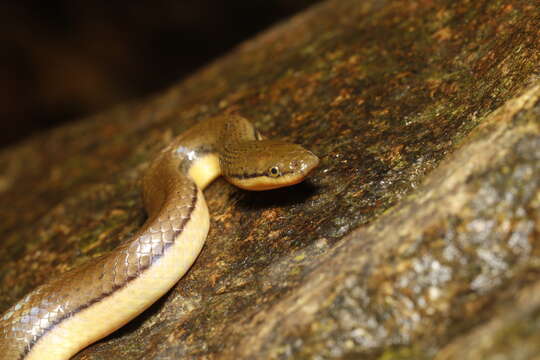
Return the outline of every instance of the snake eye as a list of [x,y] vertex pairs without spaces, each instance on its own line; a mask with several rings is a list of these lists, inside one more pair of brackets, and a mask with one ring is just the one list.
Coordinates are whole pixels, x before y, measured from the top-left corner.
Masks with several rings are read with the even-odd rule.
[[273,166],[275,167],[270,168],[268,173],[270,177],[276,177],[280,176],[280,171],[278,167],[277,166]]

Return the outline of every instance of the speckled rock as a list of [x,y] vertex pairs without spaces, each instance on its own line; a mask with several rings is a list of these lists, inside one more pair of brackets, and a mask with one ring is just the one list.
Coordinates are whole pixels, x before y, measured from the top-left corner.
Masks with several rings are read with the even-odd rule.
[[540,9],[530,1],[370,1],[336,0],[325,2],[261,34],[178,85],[146,101],[125,105],[34,137],[0,153],[0,312],[45,279],[107,252],[138,229],[145,220],[138,179],[148,162],[170,139],[200,119],[220,113],[237,113],[252,119],[266,136],[289,139],[310,148],[321,157],[321,166],[305,184],[264,193],[247,193],[219,180],[205,191],[212,218],[207,244],[191,271],[161,300],[127,326],[81,352],[75,359],[460,359],[530,359],[539,354],[540,255]]

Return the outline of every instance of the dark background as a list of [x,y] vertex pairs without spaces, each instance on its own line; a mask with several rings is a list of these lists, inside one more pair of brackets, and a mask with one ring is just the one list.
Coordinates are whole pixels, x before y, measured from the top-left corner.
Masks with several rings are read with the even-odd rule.
[[169,86],[253,35],[317,2],[317,0],[246,0],[228,1],[206,0],[171,1],[82,1],[67,0],[63,1],[12,1],[0,2],[0,145],[9,145],[37,131],[96,112],[121,102],[146,95]]

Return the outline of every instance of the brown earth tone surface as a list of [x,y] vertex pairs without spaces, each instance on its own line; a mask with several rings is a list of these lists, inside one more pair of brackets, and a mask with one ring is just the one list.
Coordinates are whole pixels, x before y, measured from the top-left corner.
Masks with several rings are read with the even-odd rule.
[[248,193],[219,180],[205,191],[211,214],[211,229],[205,248],[189,273],[163,298],[126,327],[81,352],[75,359],[468,359],[539,359],[540,349],[540,8],[529,1],[365,1],[339,0],[323,3],[256,37],[174,87],[143,101],[131,103],[34,137],[0,153],[0,312],[51,276],[105,253],[138,229],[145,219],[140,194],[139,176],[150,160],[171,138],[204,117],[234,112],[252,119],[266,136],[298,142],[321,157],[320,167],[305,184],[266,193]]

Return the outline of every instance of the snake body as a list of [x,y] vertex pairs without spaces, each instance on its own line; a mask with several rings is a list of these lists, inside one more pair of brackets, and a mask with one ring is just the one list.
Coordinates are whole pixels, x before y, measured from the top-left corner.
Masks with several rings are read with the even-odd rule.
[[86,346],[104,337],[128,322],[147,308],[165,293],[185,274],[201,251],[209,229],[209,213],[201,190],[221,174],[230,182],[244,189],[263,190],[291,185],[302,181],[318,163],[318,158],[301,146],[274,140],[263,140],[250,122],[239,116],[222,116],[202,121],[176,138],[149,165],[142,179],[143,197],[148,219],[137,233],[108,254],[67,272],[35,289],[6,311],[0,318],[0,360],[57,360],[68,359]]

